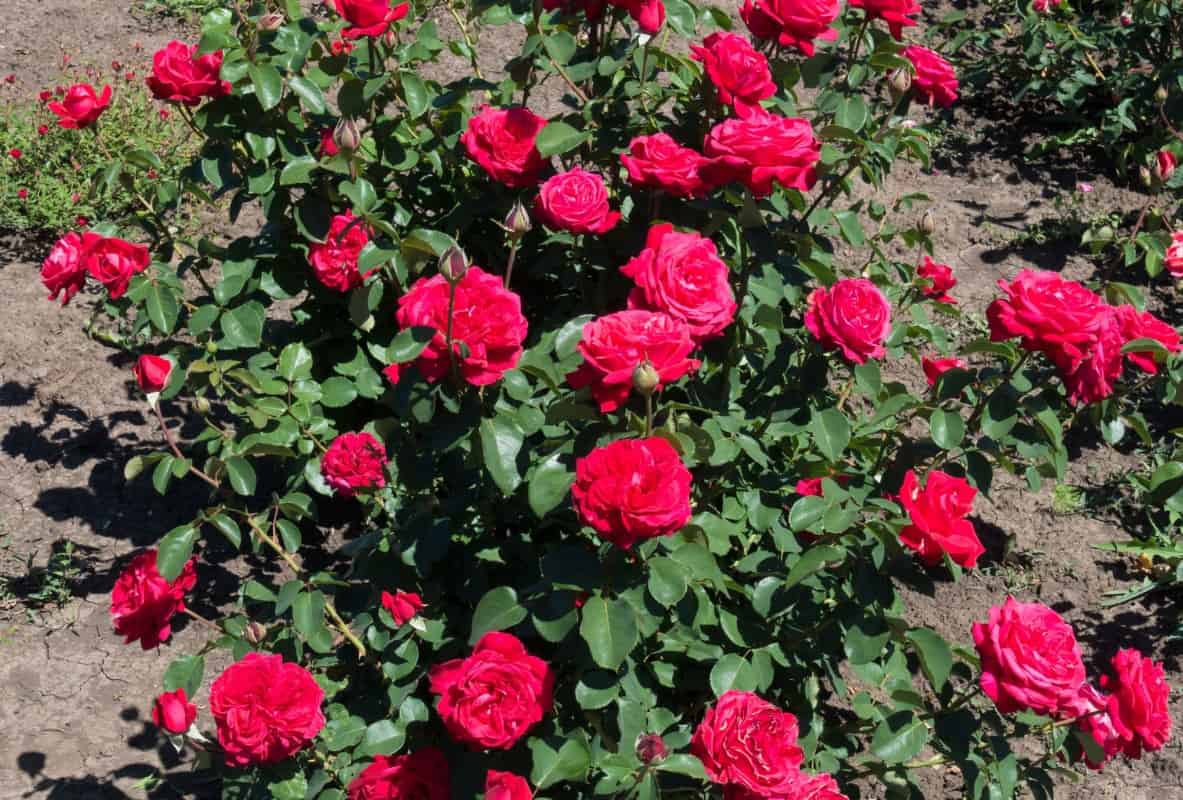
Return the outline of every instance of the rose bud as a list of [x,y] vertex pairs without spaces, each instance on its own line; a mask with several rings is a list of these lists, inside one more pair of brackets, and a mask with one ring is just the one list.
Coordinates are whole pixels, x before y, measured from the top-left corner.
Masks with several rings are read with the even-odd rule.
[[203,396],[198,396],[194,401],[194,407],[197,412],[201,414],[208,414],[211,408],[210,400]]
[[266,14],[259,18],[257,25],[259,30],[267,32],[275,31],[283,25],[286,20],[283,14],[278,12],[272,12]]
[[667,755],[667,749],[661,736],[656,734],[644,734],[638,737],[635,748],[638,759],[645,765],[664,760]]
[[467,256],[459,246],[453,245],[447,249],[439,259],[439,272],[446,280],[453,284],[459,283],[464,277],[469,267]]
[[133,368],[133,373],[141,390],[148,394],[159,393],[167,385],[173,365],[167,358],[146,354],[140,356]]
[[890,75],[889,82],[893,97],[900,97],[910,89],[912,85],[912,76],[911,71],[907,68],[902,67],[897,69]]
[[1152,170],[1152,175],[1156,181],[1163,182],[1168,181],[1175,170],[1177,164],[1177,160],[1174,154],[1170,150],[1162,149],[1157,152],[1155,156],[1155,163]]
[[634,370],[632,378],[634,387],[641,395],[650,395],[656,390],[660,383],[660,376],[652,363],[646,360],[637,365]]
[[178,688],[176,691],[163,693],[154,700],[152,711],[152,720],[155,725],[174,735],[181,735],[187,732],[192,725],[196,718],[197,712],[196,706],[189,702],[184,688]]
[[1146,166],[1142,166],[1139,170],[1139,178],[1142,184],[1146,187],[1152,186],[1153,182],[1153,176],[1150,170]]
[[253,645],[258,645],[266,638],[267,632],[267,627],[256,621],[251,621],[245,628],[243,635],[248,642]]
[[334,142],[340,150],[346,153],[351,153],[359,148],[361,141],[361,135],[355,120],[348,118],[341,118],[334,129],[333,138]]
[[393,29],[394,28],[389,29],[383,34],[382,39],[383,43],[389,48],[394,48],[397,44],[397,35]]
[[1167,88],[1164,86],[1159,86],[1154,95],[1154,101],[1161,105],[1168,100],[1169,94]]
[[931,210],[926,210],[922,216],[918,225],[919,230],[926,235],[931,236],[936,230],[936,226],[935,219]]
[[531,219],[529,213],[520,200],[515,202],[505,219],[504,226],[509,233],[511,238],[515,240],[519,239],[532,229]]

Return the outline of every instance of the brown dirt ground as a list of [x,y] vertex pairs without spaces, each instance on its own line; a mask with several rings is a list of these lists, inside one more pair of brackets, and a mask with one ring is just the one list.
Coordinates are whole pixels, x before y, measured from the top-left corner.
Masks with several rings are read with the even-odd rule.
[[[84,559],[73,600],[59,611],[26,612],[18,595],[0,599],[0,800],[145,797],[137,782],[152,774],[166,777],[154,797],[214,797],[146,720],[164,668],[174,655],[196,652],[205,640],[200,631],[180,620],[169,646],[149,654],[123,644],[109,626],[107,609],[112,582],[129,556],[178,523],[189,520],[203,499],[199,494],[162,501],[144,479],[125,483],[121,469],[129,456],[159,447],[158,435],[132,389],[127,361],[83,335],[84,302],[60,311],[47,303],[35,271],[46,244],[11,236],[0,239],[0,294],[5,325],[0,326],[0,576],[21,575],[25,558],[43,567],[55,542],[72,541]],[[1130,580],[1126,561],[1091,547],[1124,537],[1119,527],[1089,517],[1054,514],[1050,486],[1034,494],[1013,480],[1001,480],[979,506],[977,522],[990,551],[984,567],[956,584],[907,575],[909,601],[916,623],[932,626],[953,641],[969,643],[966,620],[980,619],[1009,592],[1027,601],[1036,597],[1062,611],[1079,632],[1092,670],[1098,672],[1116,649],[1131,645],[1166,661],[1173,685],[1183,686],[1179,644],[1165,641],[1178,609],[1152,600],[1103,611],[1100,597]],[[1058,214],[1051,198],[1085,179],[1098,187],[1086,202],[1091,209],[1137,207],[1137,196],[1106,181],[1103,168],[1072,164],[1032,171],[999,145],[1014,134],[958,108],[955,129],[969,140],[969,156],[939,159],[931,174],[906,164],[892,176],[886,195],[917,191],[929,193],[939,225],[936,258],[955,267],[963,307],[980,312],[995,293],[995,282],[1030,264],[1083,278],[1092,267],[1068,248],[1015,246],[1012,241],[1032,224]],[[126,0],[0,0],[0,75],[17,74],[16,90],[30,95],[55,81],[61,52],[80,53],[96,65],[128,57],[131,43],[139,41],[148,53],[172,37],[175,25],[129,15]],[[1056,797],[1098,800],[1172,800],[1183,797],[1182,746],[1178,737],[1168,747],[1137,762],[1119,762],[1083,782],[1063,781]],[[1071,483],[1086,485],[1137,466],[1138,457],[1088,445],[1072,465]],[[226,562],[205,565],[197,610],[212,610],[233,595],[237,566]],[[931,798],[958,797],[959,776],[933,771],[924,793]],[[1014,535],[1017,557],[1002,559],[1002,541]],[[1183,692],[1172,703],[1175,719],[1183,719]]]

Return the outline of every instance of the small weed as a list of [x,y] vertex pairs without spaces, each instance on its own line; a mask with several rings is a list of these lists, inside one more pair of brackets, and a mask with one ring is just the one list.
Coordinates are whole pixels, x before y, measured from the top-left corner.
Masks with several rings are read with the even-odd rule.
[[[23,605],[30,611],[48,608],[59,608],[66,605],[74,595],[75,584],[80,573],[82,564],[75,544],[69,540],[60,540],[54,544],[45,567],[34,566],[35,553],[22,556],[11,552],[6,554],[8,563],[18,567],[18,573],[0,577],[0,600]],[[0,540],[0,547],[8,548],[9,539]]]
[[1068,484],[1056,484],[1052,500],[1052,508],[1054,513],[1062,515],[1074,514],[1083,511],[1086,506],[1086,494],[1081,488]]
[[133,11],[137,11],[152,15],[170,17],[185,20],[192,20],[205,14],[214,9],[232,7],[233,3],[226,0],[133,0]]

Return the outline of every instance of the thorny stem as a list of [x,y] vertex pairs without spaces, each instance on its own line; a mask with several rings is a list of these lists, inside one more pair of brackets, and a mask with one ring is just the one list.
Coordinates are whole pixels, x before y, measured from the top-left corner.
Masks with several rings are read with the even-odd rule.
[[[152,408],[160,424],[165,441],[176,459],[184,461],[188,461],[179,449],[161,412],[158,403],[152,403]],[[190,462],[188,471],[200,478],[215,489],[220,489],[220,482],[205,473]]]
[[293,559],[291,555],[280,545],[278,541],[261,528],[260,528],[251,515],[244,512],[245,517],[254,534],[262,541],[274,550],[283,560],[297,577],[302,571],[301,565]]
[[646,421],[645,434],[647,438],[652,436],[653,426],[653,407],[652,392],[644,392],[646,415]]
[[454,349],[453,328],[457,282],[449,280],[449,295],[446,328],[446,345],[448,352],[451,373],[454,383],[459,384],[459,377],[458,366]]
[[220,634],[224,633],[224,632],[220,625],[202,616],[186,606],[183,610],[188,616],[202,624],[215,630]]
[[365,647],[355,634],[351,630],[336,610],[332,600],[326,599],[325,604],[325,610],[332,620],[335,626],[357,651],[359,659],[364,659],[366,655]]
[[449,1],[448,6],[449,12],[458,26],[462,35],[465,44],[469,51],[470,57],[470,63],[476,78],[480,80],[485,80],[478,64],[476,46],[471,37],[466,23],[460,16],[455,7]]
[[[510,252],[508,257],[504,283],[506,288],[509,288],[520,240],[520,237],[515,237],[512,239]],[[449,322],[451,316],[449,313]]]

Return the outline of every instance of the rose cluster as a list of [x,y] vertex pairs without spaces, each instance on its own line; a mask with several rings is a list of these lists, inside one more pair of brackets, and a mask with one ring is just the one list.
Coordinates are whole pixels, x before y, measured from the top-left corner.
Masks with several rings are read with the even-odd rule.
[[91,232],[80,234],[71,231],[57,241],[42,264],[40,273],[42,282],[49,291],[49,300],[56,300],[61,294],[63,306],[83,288],[88,275],[105,287],[111,299],[118,299],[126,293],[133,276],[146,270],[151,260],[148,248],[116,237],[107,237]]

